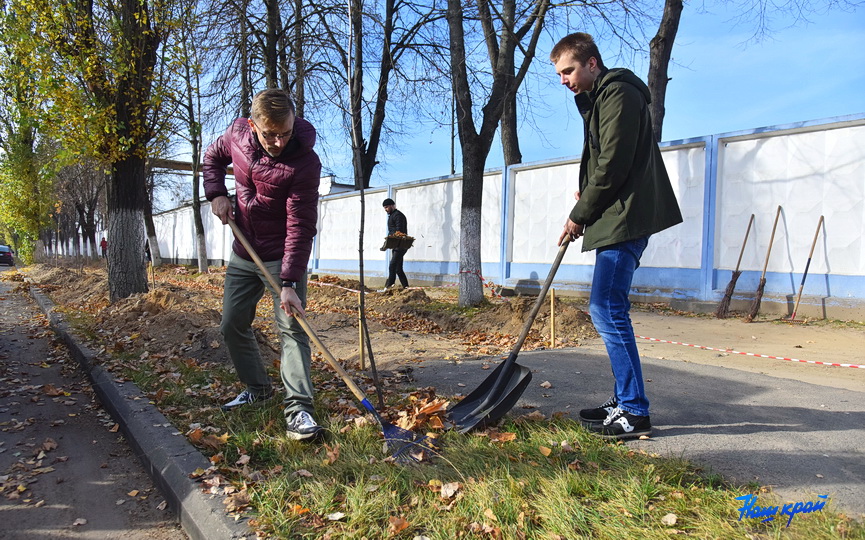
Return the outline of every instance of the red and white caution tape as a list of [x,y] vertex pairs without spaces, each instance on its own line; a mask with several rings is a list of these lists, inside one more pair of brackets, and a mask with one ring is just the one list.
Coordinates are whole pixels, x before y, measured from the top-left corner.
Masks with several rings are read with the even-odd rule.
[[747,356],[796,362],[837,367],[865,368],[864,365],[835,363],[816,361],[803,360],[799,359],[776,356],[736,351],[732,349],[723,349],[674,341],[664,340],[638,335],[635,336],[638,338],[656,342],[680,345],[707,350]]

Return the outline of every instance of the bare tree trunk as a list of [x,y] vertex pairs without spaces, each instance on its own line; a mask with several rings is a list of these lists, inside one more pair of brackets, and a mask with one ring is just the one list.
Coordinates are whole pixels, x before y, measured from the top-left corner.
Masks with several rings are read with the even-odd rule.
[[279,7],[279,0],[264,0],[267,11],[267,20],[263,54],[264,70],[267,88],[277,88],[279,84],[279,62],[277,51],[277,47],[279,43],[279,36],[281,32],[281,19]]
[[683,8],[683,0],[665,0],[664,12],[656,36],[650,41],[650,64],[648,78],[648,85],[652,99],[650,110],[653,123],[653,131],[656,141],[662,141],[662,128],[665,115],[665,99],[667,86],[669,81],[668,68]]
[[145,184],[145,163],[143,157],[129,156],[114,164],[108,191],[110,213],[108,217],[108,276],[110,301],[113,302],[136,293],[147,292],[148,288],[143,242],[145,238],[144,207],[146,199]]
[[467,153],[464,149],[463,163],[462,194],[460,236],[460,268],[458,302],[460,306],[477,306],[484,300],[483,288],[481,252],[482,239],[481,234],[482,215],[483,172],[486,153],[480,160],[477,151]]
[[500,124],[500,134],[504,160],[506,166],[523,162],[520,147],[518,133],[517,102],[516,92],[514,92],[505,99],[504,107]]
[[246,13],[248,6],[248,0],[242,0],[238,7],[238,18],[240,26],[239,31],[239,43],[240,71],[241,80],[240,87],[240,116],[249,118],[251,115],[252,85],[250,78],[250,54],[248,41],[249,39],[249,24],[246,17]]
[[[460,259],[459,306],[478,305],[483,299],[483,283],[481,271],[481,217],[484,168],[497,127],[501,122],[506,103],[515,95],[533,58],[549,4],[547,0],[537,1],[521,26],[516,28],[516,4],[514,0],[505,0],[495,11],[488,0],[477,0],[478,16],[484,32],[493,78],[487,102],[482,108],[483,118],[479,131],[475,126],[471,93],[466,65],[466,55],[463,7],[459,0],[447,0],[447,14],[452,72],[452,82],[463,162],[462,197],[460,235]],[[519,71],[515,70],[515,52],[523,37],[531,33],[528,45],[521,48],[523,58]],[[500,37],[495,33],[497,28],[493,12],[501,24]]]
[[294,0],[294,37],[292,45],[295,65],[294,93],[296,112],[297,117],[304,117],[304,113],[306,100],[305,89],[305,67],[303,35],[303,0]]

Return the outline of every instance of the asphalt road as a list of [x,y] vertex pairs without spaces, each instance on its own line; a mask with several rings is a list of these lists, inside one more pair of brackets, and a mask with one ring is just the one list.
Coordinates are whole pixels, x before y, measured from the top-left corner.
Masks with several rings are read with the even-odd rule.
[[47,539],[178,540],[188,538],[179,526],[178,521],[126,442],[114,422],[98,403],[89,382],[64,345],[55,339],[45,317],[31,299],[28,290],[14,292],[8,282],[0,282],[0,486],[0,538],[12,540],[43,540]]
[[[739,370],[684,361],[642,357],[654,431],[651,439],[626,442],[630,447],[686,459],[733,482],[744,485],[752,480],[769,487],[784,501],[815,501],[817,495],[829,494],[833,507],[860,519],[865,515],[865,430],[865,391],[847,390]],[[517,361],[533,370],[533,380],[512,413],[527,414],[523,406],[535,407],[547,416],[561,411],[576,419],[578,409],[600,405],[612,394],[613,381],[608,358],[601,351],[578,349],[523,352]],[[412,374],[417,384],[435,386],[441,395],[471,392],[492,370],[483,370],[479,361],[464,361],[459,364],[442,360],[416,364]],[[694,355],[707,352],[692,349]]]

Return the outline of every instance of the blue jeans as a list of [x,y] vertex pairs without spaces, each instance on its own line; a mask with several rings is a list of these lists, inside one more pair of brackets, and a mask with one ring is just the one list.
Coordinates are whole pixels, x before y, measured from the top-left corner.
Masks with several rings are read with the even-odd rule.
[[603,340],[610,360],[615,382],[614,395],[621,409],[632,414],[643,416],[649,415],[649,402],[645,395],[641,366],[634,333],[629,314],[630,304],[628,296],[634,272],[639,266],[639,260],[648,243],[648,236],[597,249],[590,301],[590,313],[593,323]]

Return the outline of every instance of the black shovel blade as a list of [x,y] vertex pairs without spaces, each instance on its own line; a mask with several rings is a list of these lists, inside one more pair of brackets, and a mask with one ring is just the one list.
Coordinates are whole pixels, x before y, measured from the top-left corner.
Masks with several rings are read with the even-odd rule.
[[[472,392],[448,411],[447,417],[455,426],[460,433],[464,433],[480,425],[485,425],[496,421],[506,414],[516,403],[524,392],[533,377],[528,367],[513,363],[506,362],[501,364]],[[511,372],[506,375],[506,379],[497,385],[499,377],[503,369],[507,369]]]

